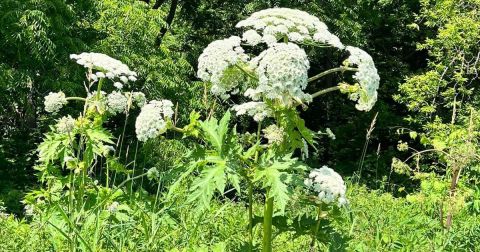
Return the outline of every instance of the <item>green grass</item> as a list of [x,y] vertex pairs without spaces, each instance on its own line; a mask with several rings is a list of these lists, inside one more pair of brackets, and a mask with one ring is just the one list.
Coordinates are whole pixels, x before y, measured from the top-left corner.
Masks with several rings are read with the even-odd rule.
[[[335,210],[323,220],[317,237],[318,251],[472,251],[480,245],[480,222],[476,216],[464,211],[457,213],[454,217],[454,227],[448,232],[442,228],[437,214],[431,209],[426,209],[419,203],[410,203],[404,198],[394,198],[390,194],[372,191],[360,186],[350,186],[348,196],[350,200],[350,210]],[[187,205],[179,202],[154,211],[144,202],[137,200],[126,208],[118,211],[121,215],[103,220],[100,225],[101,233],[97,226],[84,224],[77,230],[88,246],[78,243],[79,251],[167,251],[243,251],[248,250],[247,209],[244,204],[231,201],[215,202],[208,212],[197,212]],[[69,249],[65,238],[57,229],[45,222],[46,217],[21,220],[10,216],[0,218],[0,251],[65,251]],[[273,251],[308,251],[311,238],[311,230],[315,222],[315,209],[298,204],[290,204],[286,215],[274,217],[274,235]],[[261,204],[254,206],[257,224],[254,231],[256,250],[261,243]],[[62,221],[60,217],[51,214],[49,222],[62,229]]]

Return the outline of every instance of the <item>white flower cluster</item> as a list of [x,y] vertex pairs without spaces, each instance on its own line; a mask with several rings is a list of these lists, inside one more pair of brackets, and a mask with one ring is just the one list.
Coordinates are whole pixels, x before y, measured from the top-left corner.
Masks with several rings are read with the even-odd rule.
[[278,43],[264,51],[258,56],[251,60],[251,66],[255,68],[259,79],[258,86],[254,89],[248,89],[244,95],[254,100],[260,100],[262,97],[267,99],[280,101],[283,106],[289,106],[299,101],[311,102],[311,96],[303,92],[308,83],[308,70],[310,66],[307,55],[304,50],[297,45],[292,43]]
[[75,119],[69,115],[61,118],[57,121],[56,128],[58,132],[64,134],[69,133],[74,129],[75,125]]
[[271,117],[273,113],[273,111],[263,102],[247,102],[242,104],[233,106],[232,109],[236,111],[236,115],[242,115],[246,114],[252,117],[253,117],[254,120],[258,122],[262,121],[267,117]]
[[304,183],[308,189],[312,190],[316,193],[318,193],[318,200],[326,204],[330,204],[336,201],[339,207],[348,204],[348,201],[345,196],[346,192],[346,187],[344,182],[341,176],[332,169],[326,166],[321,167],[323,168],[312,170],[309,175],[309,178],[305,179]]
[[46,96],[44,98],[45,111],[51,113],[55,113],[59,111],[62,107],[68,103],[68,102],[64,93],[60,91],[56,93],[52,92],[51,92]]
[[[80,54],[71,54],[70,58],[74,60],[79,64],[89,69],[96,70],[99,72],[94,73],[89,76],[90,79],[95,82],[100,78],[106,78],[113,79],[117,78],[125,84],[129,81],[133,82],[137,80],[137,73],[130,70],[128,66],[122,63],[122,62],[107,55],[99,53],[88,53],[84,52]],[[118,89],[118,83],[116,86]]]
[[272,125],[271,125],[262,130],[263,134],[264,132],[264,137],[267,139],[269,144],[281,144],[283,141],[286,134],[285,133],[283,128],[278,126],[274,124]]
[[131,93],[132,98],[135,103],[138,107],[143,107],[145,104],[147,100],[145,94],[141,92],[135,92]]
[[350,99],[357,102],[356,109],[363,111],[369,111],[373,107],[377,100],[377,90],[379,87],[380,78],[379,76],[373,60],[371,56],[360,48],[349,46],[345,48],[350,52],[350,56],[347,59],[345,63],[351,65],[355,65],[358,67],[358,71],[352,77],[358,82],[359,86],[358,91],[350,95]]
[[248,60],[248,56],[244,52],[243,48],[240,46],[241,40],[238,36],[233,36],[226,39],[214,41],[207,46],[199,57],[198,60],[198,69],[197,73],[198,77],[204,81],[213,83],[212,84],[211,92],[224,98],[228,98],[228,92],[237,88],[238,83],[222,80],[224,76],[225,70],[239,63],[245,62]]
[[332,132],[330,128],[326,128],[326,134],[330,139],[335,140],[336,138],[335,134]]
[[118,203],[120,202],[115,201],[113,202],[108,206],[107,207],[107,211],[111,213],[115,213],[117,210],[120,204]]
[[137,137],[139,140],[144,142],[148,140],[156,137],[166,132],[167,128],[167,124],[165,120],[172,117],[174,113],[173,108],[173,103],[168,100],[163,100],[159,101],[155,100],[149,101],[149,103],[142,107],[141,111],[138,117],[137,117],[135,125]]
[[107,95],[106,102],[107,111],[112,114],[115,115],[120,113],[124,113],[126,111],[128,103],[128,100],[126,96],[120,92],[116,91],[113,91],[113,92]]
[[156,179],[160,177],[160,174],[158,170],[154,167],[150,168],[147,172],[147,178],[151,180]]
[[289,41],[296,42],[301,42],[307,40],[311,40],[326,44],[342,49],[344,48],[338,37],[329,32],[327,26],[316,17],[306,12],[294,9],[284,8],[271,8],[256,12],[246,19],[239,22],[235,27],[240,28],[244,27],[253,29],[248,31],[243,35],[243,39],[246,43],[254,46],[262,41],[269,45],[273,45],[279,40],[287,37]]

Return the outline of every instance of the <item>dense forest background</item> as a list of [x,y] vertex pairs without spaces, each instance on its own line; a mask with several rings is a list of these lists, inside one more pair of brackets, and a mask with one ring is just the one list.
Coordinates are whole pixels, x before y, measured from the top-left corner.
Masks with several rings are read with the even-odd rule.
[[[145,93],[149,99],[168,98],[178,104],[178,124],[188,124],[188,114],[194,110],[203,113],[209,111],[206,100],[216,100],[215,112],[219,115],[228,110],[229,105],[209,94],[203,95],[205,84],[196,77],[197,58],[211,41],[236,33],[235,24],[252,13],[266,8],[285,7],[303,10],[320,18],[344,43],[364,48],[374,60],[381,79],[378,102],[369,113],[358,113],[345,96],[326,96],[311,105],[310,109],[301,113],[308,127],[316,132],[330,127],[336,136],[335,141],[320,138],[317,149],[312,149],[308,164],[326,164],[370,190],[381,190],[400,198],[419,191],[425,178],[433,178],[450,186],[450,180],[460,180],[458,187],[469,188],[470,192],[465,204],[472,204],[473,212],[480,211],[478,178],[480,170],[476,157],[477,149],[475,139],[473,155],[460,155],[472,150],[464,145],[466,141],[461,130],[474,131],[476,139],[477,111],[480,105],[476,89],[480,83],[477,75],[480,68],[480,0],[356,0],[241,0],[235,1],[203,0],[1,0],[0,5],[0,198],[8,212],[23,216],[22,200],[27,191],[40,187],[34,168],[38,144],[54,120],[44,112],[43,97],[53,90],[63,90],[68,96],[85,96],[82,84],[86,73],[68,58],[71,53],[90,52],[104,53],[123,62],[140,75],[135,88]],[[169,141],[151,141],[140,147],[139,156],[145,167],[155,166],[166,171],[193,141],[168,132]],[[312,49],[309,53],[312,73],[339,65],[345,57],[337,52],[320,53]],[[337,84],[332,76],[308,87],[312,91]],[[124,119],[120,117],[107,125],[114,135],[121,134]],[[255,126],[244,118],[237,118],[237,128],[250,129]],[[135,134],[127,133],[125,146],[136,145]],[[78,108],[72,107],[59,113],[68,114]],[[455,173],[457,165],[462,172],[461,176]],[[421,177],[413,171],[423,171]],[[442,152],[423,151],[434,149]]]
[[[428,34],[436,31],[427,27],[420,29],[412,28],[420,9],[419,1],[360,1],[356,3],[349,1],[156,1],[147,2],[118,0],[98,1],[26,1],[6,0],[0,4],[2,29],[0,38],[2,46],[0,55],[1,109],[0,116],[2,137],[0,157],[0,191],[9,209],[17,212],[21,211],[20,200],[24,191],[35,184],[33,167],[35,159],[35,149],[51,120],[44,116],[43,98],[49,91],[61,88],[70,96],[82,95],[82,87],[76,84],[82,82],[84,73],[69,58],[69,54],[85,51],[101,52],[121,60],[138,72],[141,77],[139,87],[151,99],[164,97],[177,101],[184,117],[178,120],[186,120],[187,111],[205,109],[197,94],[203,92],[203,86],[195,76],[196,60],[203,49],[211,40],[221,38],[233,32],[234,24],[250,13],[266,8],[278,6],[303,9],[320,18],[346,43],[366,48],[375,60],[381,76],[380,102],[371,112],[360,115],[346,103],[347,98],[336,96],[317,103],[305,115],[311,129],[318,130],[338,124],[342,126],[334,130],[338,140],[331,146],[324,146],[315,154],[323,160],[342,168],[343,173],[351,174],[357,170],[365,139],[366,132],[374,116],[378,113],[377,122],[366,153],[365,182],[371,176],[388,174],[391,160],[395,154],[397,139],[394,128],[404,125],[403,117],[408,115],[406,109],[391,98],[398,90],[398,85],[408,76],[427,66],[426,50],[417,50],[417,43],[423,42]],[[312,71],[332,66],[339,62],[327,62],[328,56],[320,55],[312,59]],[[319,113],[317,108],[327,107],[326,113]],[[333,85],[327,82],[316,85]],[[246,122],[242,126],[249,127]]]

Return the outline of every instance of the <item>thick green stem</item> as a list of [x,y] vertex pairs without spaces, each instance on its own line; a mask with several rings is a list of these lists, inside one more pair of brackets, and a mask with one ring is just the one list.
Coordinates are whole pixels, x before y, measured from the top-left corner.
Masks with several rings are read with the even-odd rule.
[[253,251],[253,186],[251,182],[249,182],[248,189],[248,196],[249,204],[248,208],[249,224],[249,228],[248,226],[249,232],[249,239],[250,251]]
[[[249,213],[249,239],[250,251],[253,251],[253,182],[252,182],[249,177],[248,191],[248,195],[249,205],[248,209]],[[260,137],[262,125],[260,121],[258,124],[256,140],[258,144],[259,140],[260,142]],[[259,153],[257,149],[255,152],[254,163],[256,164],[258,160],[258,155]],[[254,166],[250,168],[255,168],[255,166]],[[252,172],[254,172],[253,169]]]
[[335,91],[340,90],[340,86],[335,86],[333,87],[327,88],[314,93],[310,96],[312,96],[312,99],[325,94],[331,92]]
[[311,82],[316,80],[320,78],[329,74],[337,72],[352,71],[358,71],[358,69],[357,68],[343,67],[343,66],[341,67],[333,68],[318,74],[308,79],[308,82]]
[[100,99],[101,95],[101,90],[104,80],[104,78],[100,78],[99,82],[98,80],[97,93],[97,99]]
[[310,245],[310,251],[313,252],[315,248],[315,245],[316,239],[320,225],[321,220],[322,206],[323,205],[319,204],[317,210],[317,220],[315,228],[313,231],[312,235],[312,239]]
[[69,101],[80,101],[85,102],[86,100],[85,98],[79,97],[67,97],[66,100]]
[[273,197],[268,198],[268,193],[267,196],[266,205],[264,211],[263,233],[263,246],[262,251],[265,252],[271,252],[272,250],[272,219],[273,215],[274,199]]

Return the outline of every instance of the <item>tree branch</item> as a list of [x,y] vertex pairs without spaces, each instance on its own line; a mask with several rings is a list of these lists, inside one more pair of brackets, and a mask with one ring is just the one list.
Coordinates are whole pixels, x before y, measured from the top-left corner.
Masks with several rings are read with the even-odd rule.
[[[157,9],[161,7],[161,5],[162,5],[167,1],[165,0],[156,0],[154,6],[153,5],[152,9]],[[150,2],[150,0],[147,1]]]
[[[160,46],[160,45],[162,42],[163,38],[168,30],[169,30],[174,19],[176,11],[178,4],[178,0],[172,0],[170,7],[169,12],[166,18],[165,23],[166,21],[166,26],[162,27],[156,39],[156,46]],[[157,0],[156,5],[158,2],[162,2],[165,0]]]

